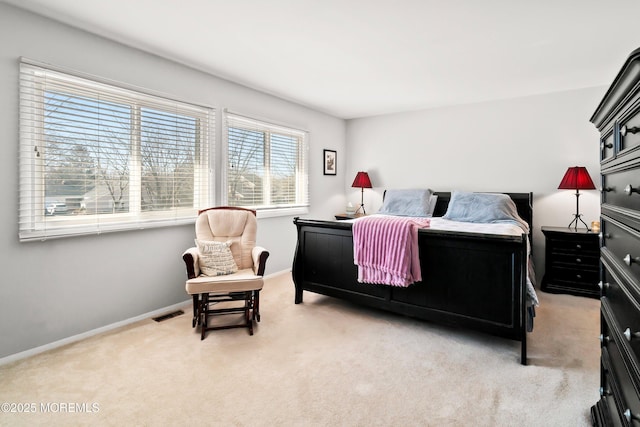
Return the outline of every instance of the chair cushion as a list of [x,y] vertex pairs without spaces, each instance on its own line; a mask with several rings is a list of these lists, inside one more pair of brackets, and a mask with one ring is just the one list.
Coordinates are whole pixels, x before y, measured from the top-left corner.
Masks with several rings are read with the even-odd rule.
[[185,287],[187,293],[191,294],[210,293],[214,293],[218,292],[223,293],[244,291],[259,290],[263,288],[263,277],[255,275],[251,268],[240,270],[233,274],[221,276],[207,276],[201,275],[195,278],[187,280]]
[[197,217],[195,226],[196,238],[200,240],[213,241],[219,241],[223,242],[228,241],[232,242],[231,250],[235,261],[239,269],[251,268],[253,264],[251,253],[254,246],[256,246],[257,222],[255,215],[251,212],[246,210],[222,209],[213,209],[204,211]]
[[218,276],[236,273],[238,269],[230,248],[231,242],[210,241],[194,239],[199,252],[198,261],[201,273],[207,276]]

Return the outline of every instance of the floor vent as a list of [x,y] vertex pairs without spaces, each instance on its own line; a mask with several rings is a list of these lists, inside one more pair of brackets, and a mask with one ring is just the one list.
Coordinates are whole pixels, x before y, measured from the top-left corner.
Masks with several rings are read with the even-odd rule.
[[160,316],[153,318],[154,321],[159,322],[178,316],[184,314],[184,311],[180,310],[176,310],[178,311],[173,312]]

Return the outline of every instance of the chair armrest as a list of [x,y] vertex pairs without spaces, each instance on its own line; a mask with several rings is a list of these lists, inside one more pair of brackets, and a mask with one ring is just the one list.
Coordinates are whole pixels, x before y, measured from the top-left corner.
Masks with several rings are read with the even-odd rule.
[[197,277],[200,273],[198,258],[198,249],[195,247],[191,247],[184,252],[182,257],[184,261],[186,266],[188,280]]
[[255,246],[252,251],[253,267],[254,273],[259,276],[263,276],[265,269],[266,265],[266,261],[269,256],[269,252],[264,248],[259,246]]

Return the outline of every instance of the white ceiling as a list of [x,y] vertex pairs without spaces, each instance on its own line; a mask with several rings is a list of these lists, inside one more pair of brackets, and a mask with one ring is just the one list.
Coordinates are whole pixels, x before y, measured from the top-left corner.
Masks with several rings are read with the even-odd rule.
[[189,65],[216,75],[342,118],[351,118],[545,93],[609,84],[631,51],[640,46],[640,32],[634,22],[640,14],[640,0],[228,0],[0,0],[112,39]]

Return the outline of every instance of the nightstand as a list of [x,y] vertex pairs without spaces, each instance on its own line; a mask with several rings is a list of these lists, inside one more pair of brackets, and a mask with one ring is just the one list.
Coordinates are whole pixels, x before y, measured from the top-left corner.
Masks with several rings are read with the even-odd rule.
[[367,215],[362,213],[350,214],[342,213],[340,214],[336,214],[335,217],[336,220],[345,220],[358,218]]
[[546,249],[545,254],[545,272],[541,286],[542,291],[553,293],[563,293],[596,298],[600,298],[600,290],[598,286],[599,278],[599,261],[600,251],[598,234],[582,229],[577,229],[562,227],[542,227],[542,231],[545,236]]

